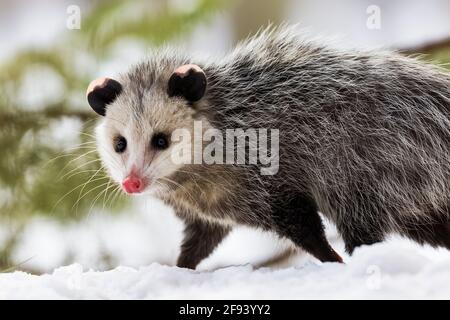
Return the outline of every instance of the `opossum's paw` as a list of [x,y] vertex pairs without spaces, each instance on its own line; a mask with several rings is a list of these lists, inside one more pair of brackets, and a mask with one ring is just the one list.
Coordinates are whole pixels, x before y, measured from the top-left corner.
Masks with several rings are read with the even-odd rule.
[[342,257],[329,245],[325,246],[323,246],[320,248],[315,252],[312,254],[322,262],[333,262],[344,263],[344,261]]
[[185,257],[179,257],[176,266],[180,268],[183,268],[195,270],[199,262],[197,261],[195,261],[184,256]]
[[303,241],[300,245],[300,247],[309,253],[322,262],[333,262],[344,263],[343,258],[333,249],[324,236],[316,237],[307,241]]
[[342,257],[333,249],[332,248],[333,253],[331,254],[333,255],[332,260],[333,258],[332,262],[344,263],[344,261]]

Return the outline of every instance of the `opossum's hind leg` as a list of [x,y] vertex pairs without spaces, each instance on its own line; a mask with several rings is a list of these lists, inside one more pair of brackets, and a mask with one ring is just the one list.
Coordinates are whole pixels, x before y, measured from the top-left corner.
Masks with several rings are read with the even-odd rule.
[[[359,191],[356,196],[356,192],[352,201],[347,202],[352,205],[344,206],[340,206],[340,211],[334,214],[339,218],[333,222],[335,222],[338,231],[342,237],[345,244],[345,251],[351,255],[356,248],[362,245],[370,245],[383,241],[387,230],[388,229],[385,222],[387,213],[380,208],[379,206],[375,207],[371,205],[374,201],[371,195],[363,194]],[[338,195],[331,197],[334,198],[339,199]],[[347,201],[341,201],[344,203]]]
[[273,206],[273,218],[279,234],[291,240],[297,245],[318,259],[323,262],[343,262],[342,258],[333,249],[326,238],[324,228],[315,203],[310,197],[301,195],[292,195],[284,197],[278,197]]
[[356,248],[362,245],[371,245],[380,242],[384,240],[384,236],[382,231],[377,228],[373,227],[369,225],[364,225],[361,223],[357,225],[352,226],[350,222],[348,222],[343,225],[338,225],[337,227],[340,234],[341,234],[345,244],[345,251],[351,255]]
[[445,248],[450,249],[450,220],[447,218],[443,218],[433,221],[420,220],[416,221],[402,221],[404,235],[417,242],[421,244],[428,244],[434,247],[440,246]]
[[181,247],[181,251],[176,266],[186,268],[195,269],[199,263],[210,255],[221,241],[228,235],[230,228],[197,220],[198,221],[186,222],[184,238]]

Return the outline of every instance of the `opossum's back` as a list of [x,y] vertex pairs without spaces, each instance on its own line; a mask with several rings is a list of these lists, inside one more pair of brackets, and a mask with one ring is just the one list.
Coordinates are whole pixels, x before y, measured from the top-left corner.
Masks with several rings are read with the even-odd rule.
[[316,146],[311,180],[316,182],[328,199],[333,199],[338,205],[351,206],[360,210],[376,211],[380,214],[407,215],[425,215],[447,209],[450,201],[450,90],[444,74],[435,74],[429,70],[423,70],[422,76],[401,72],[394,78],[380,83],[381,87],[371,96],[357,96],[350,107],[337,104],[339,111],[330,113],[317,123],[319,129],[315,132],[320,144]]
[[278,128],[280,132],[280,177],[301,181],[300,186],[310,185],[313,192],[324,194],[326,199],[334,199],[335,203],[342,206],[373,206],[372,211],[390,207],[392,212],[423,212],[427,209],[441,208],[449,204],[450,173],[450,75],[440,69],[396,54],[372,52],[362,53],[342,52],[311,43],[302,43],[294,37],[282,36],[275,34],[254,40],[233,56],[211,79],[209,97],[215,106],[220,106],[218,127],[229,127]]

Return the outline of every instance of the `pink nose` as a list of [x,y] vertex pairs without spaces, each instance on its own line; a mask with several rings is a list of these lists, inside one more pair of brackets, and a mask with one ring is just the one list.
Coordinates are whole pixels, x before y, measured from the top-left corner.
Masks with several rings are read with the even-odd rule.
[[133,175],[129,175],[122,183],[122,185],[124,189],[127,193],[139,193],[144,189],[144,185],[143,180]]

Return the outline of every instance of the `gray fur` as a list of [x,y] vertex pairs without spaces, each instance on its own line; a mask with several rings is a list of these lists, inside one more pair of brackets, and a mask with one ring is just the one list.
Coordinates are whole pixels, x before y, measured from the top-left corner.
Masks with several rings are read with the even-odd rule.
[[[167,175],[173,182],[159,181],[168,188],[157,194],[175,209],[179,215],[190,221],[199,221],[227,228],[236,223],[275,231],[315,254],[310,244],[316,241],[327,246],[321,236],[306,243],[303,237],[296,239],[295,233],[300,231],[298,224],[314,224],[320,234],[323,228],[313,213],[318,210],[337,225],[350,253],[355,246],[381,241],[389,232],[398,232],[419,242],[450,247],[449,219],[450,191],[450,75],[442,69],[392,52],[374,51],[361,52],[339,50],[302,37],[295,28],[269,29],[244,42],[223,59],[204,61],[177,55],[168,50],[154,55],[147,61],[136,66],[120,80],[124,88],[123,92],[109,108],[106,117],[131,119],[130,125],[143,128],[142,132],[148,135],[161,122],[171,130],[194,119],[203,120],[208,126],[223,130],[230,128],[264,128],[280,130],[280,170],[275,176],[261,176],[258,166],[242,165],[188,165]],[[176,98],[169,99],[165,93],[168,79],[175,68],[186,63],[194,63],[204,69],[209,85],[203,99],[191,106]],[[336,261],[325,257],[322,261]],[[302,230],[308,235],[310,228]]]

